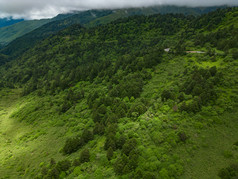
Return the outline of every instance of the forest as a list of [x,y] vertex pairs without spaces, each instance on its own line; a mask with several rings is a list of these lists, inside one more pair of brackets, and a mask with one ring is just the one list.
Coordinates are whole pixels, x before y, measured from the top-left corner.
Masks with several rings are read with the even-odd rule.
[[[0,56],[0,167],[0,173],[3,178],[140,178],[148,179],[197,178],[215,178],[230,179],[238,177],[238,78],[238,7],[220,9],[198,16],[179,14],[171,14],[137,15],[120,18],[105,24],[89,27],[75,20],[62,24],[51,22],[50,26],[44,25],[42,31],[38,29],[31,33],[39,35],[39,39],[35,39],[30,44],[26,41],[27,46],[21,45],[25,38],[32,39],[34,35],[29,34],[11,46],[4,48],[11,50],[6,54],[3,47]],[[187,53],[187,51],[200,51],[204,53]],[[54,31],[58,25],[59,31]],[[170,49],[167,53],[166,48]]]

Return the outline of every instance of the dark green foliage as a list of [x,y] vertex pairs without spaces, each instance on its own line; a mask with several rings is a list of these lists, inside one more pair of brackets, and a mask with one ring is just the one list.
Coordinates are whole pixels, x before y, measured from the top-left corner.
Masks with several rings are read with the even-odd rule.
[[175,95],[173,91],[171,90],[164,90],[161,95],[162,101],[166,101],[166,100],[170,99],[174,100],[175,99]]
[[238,177],[238,164],[236,163],[237,164],[233,164],[226,168],[221,169],[219,172],[218,176],[222,179],[231,179],[235,178],[234,179]]
[[136,150],[132,150],[129,155],[129,160],[128,164],[130,171],[133,171],[137,168],[138,164],[138,157],[139,155]]
[[[72,106],[76,104],[78,100],[80,100],[84,98],[84,91],[82,90],[79,92],[75,92],[71,89],[69,89],[69,90],[66,97],[65,98],[63,103],[61,107],[61,112],[64,113],[68,111]],[[57,86],[58,85],[55,85],[56,87],[52,87],[51,90],[54,91],[55,91]]]
[[[118,97],[122,98],[127,97],[139,97],[144,84],[142,80],[148,80],[152,76],[144,69],[153,67],[162,61],[163,48],[154,46],[161,44],[164,38],[156,36],[150,37],[149,41],[144,41],[142,35],[151,31],[151,34],[157,34],[157,31],[161,31],[165,35],[171,35],[177,32],[182,28],[184,24],[188,23],[188,17],[181,15],[170,15],[156,15],[148,17],[142,16],[138,16],[131,18],[122,19],[106,25],[90,29],[85,29],[78,25],[75,25],[41,42],[22,56],[18,61],[14,62],[17,67],[23,70],[16,70],[17,73],[9,71],[5,83],[9,83],[9,81],[26,86],[25,95],[37,90],[41,90],[41,95],[47,94],[54,94],[66,89],[80,81],[88,81],[93,82],[97,77],[111,79],[112,87],[109,94],[113,97]],[[73,106],[77,100],[78,94],[73,99],[69,93],[69,98],[66,98],[61,110],[63,113]],[[15,54],[23,49],[16,47],[11,49]],[[88,105],[92,108],[94,99],[89,98]],[[126,73],[114,76],[118,70],[122,70]],[[118,112],[122,117],[128,112],[121,110]],[[86,14],[93,18],[89,11],[78,15]],[[170,22],[169,31],[165,21]],[[174,18],[177,18],[176,23],[171,24]],[[49,28],[60,22],[53,22]],[[61,26],[67,26],[67,23],[62,23]],[[98,11],[103,16],[106,14]],[[53,31],[59,28],[52,28]],[[33,42],[29,40],[23,42]],[[38,34],[40,38],[42,34]],[[23,44],[19,46],[25,47]]]
[[68,111],[72,106],[71,102],[67,101],[64,101],[61,108],[61,112],[64,113]]
[[76,159],[74,159],[73,162],[73,166],[78,166],[82,163],[80,163],[80,159],[78,158]]
[[129,75],[127,76],[117,85],[110,91],[110,95],[113,97],[118,97],[122,98],[127,97],[135,97],[135,98],[139,97],[139,96],[142,91],[143,83],[143,79],[140,73],[137,74]]
[[81,138],[75,137],[67,139],[65,144],[62,150],[64,154],[70,154],[77,151],[80,148],[84,145],[88,143],[89,141],[93,140],[94,137],[92,132],[86,129],[85,129],[82,134]]
[[51,168],[53,169],[49,169],[48,173],[46,178],[58,179],[60,174],[60,171],[55,167]]
[[4,64],[8,61],[8,56],[4,55],[0,53],[0,66]]
[[145,172],[144,176],[143,174],[143,179],[156,179],[155,175],[153,174],[155,173],[149,172]]
[[80,159],[79,159],[81,163],[89,162],[90,160],[90,154],[88,149],[84,149],[81,153],[80,155]]
[[106,135],[108,136],[107,137],[104,145],[104,149],[107,150],[110,148],[113,148],[111,149],[116,150],[116,143],[115,134],[114,133],[110,133]]
[[95,125],[94,130],[93,128],[93,133],[94,135],[98,134],[99,135],[103,135],[105,130],[105,129],[104,125],[101,124],[97,122]]
[[238,49],[233,49],[231,53],[232,53],[232,57],[236,60],[238,59]]
[[56,165],[57,170],[60,171],[67,171],[71,166],[71,162],[68,160],[62,160],[64,161],[59,161]]
[[139,103],[137,103],[132,106],[131,107],[129,111],[128,112],[129,116],[132,117],[137,117],[145,113],[147,109],[147,107],[141,102]]
[[134,150],[134,148],[130,153],[130,155],[128,157],[124,154],[117,159],[114,165],[114,170],[116,173],[116,174],[120,175],[130,173],[130,172],[135,170],[137,167],[137,163],[138,155]]
[[110,147],[107,151],[107,156],[108,160],[111,160],[113,156],[113,149]]
[[117,149],[122,149],[122,148],[125,143],[127,139],[123,134],[121,135],[120,135],[119,139],[117,141],[116,145]]
[[179,139],[183,142],[185,142],[188,138],[188,137],[185,132],[179,132],[178,135]]
[[179,93],[179,94],[178,98],[180,102],[184,101],[185,98],[184,93]]
[[[126,173],[123,172],[129,172],[129,169],[127,165],[128,161],[128,160],[127,156],[123,155],[124,156],[119,157],[116,161],[114,165],[114,170],[117,175],[121,175]],[[124,169],[125,167],[125,171]]]
[[41,173],[43,176],[47,175],[48,171],[47,167],[43,167],[41,170]]
[[127,141],[126,142],[123,146],[122,151],[124,154],[128,156],[130,153],[131,152],[136,149],[136,145],[137,145],[136,139],[132,138],[134,139],[130,139]]
[[211,76],[215,76],[217,72],[217,70],[216,66],[214,66],[210,68],[209,71],[211,75]]
[[135,172],[133,177],[134,179],[143,178],[143,175],[141,170],[139,169],[137,169],[136,172]]
[[93,132],[86,129],[83,131],[82,137],[81,135],[81,140],[82,140],[86,143],[87,143],[92,140],[93,140],[94,136],[93,137]]
[[52,158],[51,157],[50,164],[52,166],[54,166],[56,163],[54,159]]
[[63,160],[56,163],[54,159],[51,159],[50,162],[49,168],[45,167],[42,168],[41,173],[44,178],[51,178],[58,179],[61,172],[64,171],[68,171],[71,166],[71,162],[68,160]]
[[62,150],[64,154],[70,154],[77,151],[82,145],[82,144],[79,138],[75,137],[74,138],[70,138],[66,140],[65,144]]
[[[204,69],[202,68],[198,69],[197,66],[191,73],[191,77],[188,78],[186,82],[182,85],[181,90],[183,92],[187,94],[187,95],[191,95],[193,96],[193,100],[188,103],[183,102],[180,106],[180,110],[183,111],[191,112],[195,113],[201,110],[202,105],[206,105],[210,102],[216,100],[217,95],[215,89],[215,85],[218,84],[219,80],[221,80],[221,76],[217,73],[217,69],[215,66],[208,69]],[[182,98],[184,97],[179,97]]]

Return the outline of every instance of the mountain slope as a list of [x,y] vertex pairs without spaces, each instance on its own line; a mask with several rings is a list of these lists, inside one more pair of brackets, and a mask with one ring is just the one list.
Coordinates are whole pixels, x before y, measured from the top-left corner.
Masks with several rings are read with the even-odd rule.
[[18,37],[19,37],[47,23],[51,21],[49,19],[45,19],[43,20],[39,20],[23,21],[6,27],[0,28],[0,43],[2,44],[6,44],[10,42]]
[[3,49],[1,51],[3,54],[11,56],[11,58],[17,57],[32,47],[38,42],[39,42],[49,36],[54,34],[67,27],[74,24],[85,24],[89,22],[94,19],[99,18],[103,16],[107,15],[113,12],[108,10],[109,11],[88,11],[73,15],[72,14],[68,17],[62,16],[65,18],[61,19],[59,17],[61,16],[59,16],[54,19],[59,19],[52,22],[46,24],[31,32],[30,32],[23,36],[16,39],[9,44]]
[[[226,48],[220,48],[214,39],[232,41],[229,36],[237,37],[237,27],[232,26],[238,8],[232,8],[218,11],[198,17],[169,14],[165,15],[137,16],[117,20],[110,23],[92,28],[86,28],[79,25],[73,25],[42,41],[18,58],[0,67],[1,81],[0,116],[1,168],[0,172],[2,177],[49,178],[195,178],[219,178],[237,177],[236,167],[238,154],[237,147],[237,110],[238,104],[237,57],[233,55],[233,50],[237,49],[236,44],[231,44]],[[203,44],[199,37],[214,35]],[[221,33],[224,28],[231,29],[231,34]],[[199,51],[206,53],[186,53],[186,51]],[[217,22],[212,26],[208,26],[207,22]],[[223,27],[225,21],[232,27]],[[170,47],[169,54],[163,50]]]
[[[75,12],[79,13],[74,16],[67,18],[67,20],[57,21],[66,18],[66,15],[62,15],[63,17],[59,16],[47,21],[47,22],[56,21],[58,22],[46,24],[45,20],[44,23],[38,25],[38,27],[44,24],[46,25],[32,32],[31,31],[37,28],[32,26],[28,31],[18,25],[17,27],[12,27],[8,29],[3,29],[0,32],[0,44],[2,40],[3,45],[4,44],[8,43],[15,39],[17,39],[9,45],[2,53],[6,55],[15,56],[19,55],[30,47],[34,46],[34,44],[43,39],[54,33],[75,23],[79,23],[87,27],[93,27],[97,25],[109,23],[117,19],[134,15],[149,15],[161,13],[161,14],[174,13],[180,13],[188,15],[200,15],[207,12],[213,11],[218,8],[225,8],[223,7],[196,8],[180,7],[174,6],[154,6],[156,7],[139,8],[123,9],[113,10],[115,11],[109,10],[96,10],[81,12]],[[32,23],[35,21],[30,21],[27,23]],[[14,35],[10,32],[14,31]],[[20,37],[25,34],[26,36]],[[73,14],[69,14],[70,17]],[[27,32],[30,32],[28,35]]]
[[19,22],[24,21],[24,19],[19,19],[5,18],[1,18],[0,21],[0,28],[7,26],[12,25]]

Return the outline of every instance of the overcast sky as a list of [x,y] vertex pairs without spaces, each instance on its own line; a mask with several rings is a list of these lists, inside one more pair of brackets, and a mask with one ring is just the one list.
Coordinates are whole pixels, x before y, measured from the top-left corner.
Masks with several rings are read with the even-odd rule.
[[0,0],[0,17],[7,17],[12,16],[16,18],[36,19],[47,18],[55,16],[60,13],[68,12],[74,10],[100,9],[103,8],[113,8],[136,7],[142,7],[154,5],[177,5],[184,6],[182,5],[191,6],[203,6],[226,5],[238,5],[238,0]]

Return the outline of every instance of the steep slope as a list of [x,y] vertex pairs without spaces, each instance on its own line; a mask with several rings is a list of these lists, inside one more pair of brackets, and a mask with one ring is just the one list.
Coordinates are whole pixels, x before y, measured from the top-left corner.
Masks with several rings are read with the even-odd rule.
[[37,29],[30,32],[23,36],[16,39],[9,44],[4,48],[1,51],[3,54],[11,56],[11,58],[14,58],[20,55],[32,47],[38,42],[39,42],[47,37],[48,37],[73,24],[85,24],[95,19],[109,14],[113,12],[109,10],[107,11],[95,11],[91,10],[91,11],[82,12],[78,14],[72,15],[72,14],[67,17],[66,19],[66,15],[56,16],[58,17],[54,18],[59,20],[53,20],[53,22],[48,23],[42,26]]
[[28,20],[22,21],[12,25],[6,27],[0,28],[0,44],[5,45],[9,43],[17,38],[22,36],[27,33],[32,31],[43,25],[53,21],[60,20],[61,20],[70,16],[74,14],[68,13],[70,14],[61,14],[51,19],[32,20]]
[[[74,25],[42,41],[19,58],[0,67],[1,81],[1,96],[0,100],[1,110],[0,120],[3,127],[0,128],[1,136],[1,176],[13,178],[21,177],[30,178],[34,177],[43,178],[195,178],[201,177],[206,178],[225,178],[238,176],[235,170],[238,157],[237,142],[237,131],[238,83],[237,79],[238,67],[237,59],[230,48],[237,49],[236,44],[223,51],[218,50],[214,40],[198,45],[198,37],[216,33],[222,30],[225,22],[232,25],[237,8],[231,8],[198,17],[171,14],[147,16],[136,16],[117,20],[110,23],[92,28],[86,28],[79,25]],[[207,53],[186,54],[186,50],[202,50]],[[206,22],[216,22],[214,26],[208,27]],[[170,47],[170,53],[164,52],[164,48]],[[14,133],[14,127],[18,127],[19,134]],[[219,39],[230,40],[220,35]],[[238,29],[234,25],[233,32]],[[232,35],[236,38],[237,32]]]
[[[1,33],[3,38],[11,36],[12,37],[8,41],[2,43],[8,43],[15,40],[7,46],[2,52],[3,54],[8,55],[14,58],[19,55],[20,55],[25,51],[41,40],[73,24],[79,23],[87,27],[93,27],[97,25],[109,23],[117,19],[127,17],[134,15],[149,15],[161,13],[162,14],[175,13],[179,13],[189,15],[200,15],[206,12],[213,11],[218,8],[225,8],[223,7],[216,7],[198,8],[194,8],[171,6],[154,6],[156,7],[136,8],[127,9],[109,10],[94,10],[82,12],[74,12],[77,13],[73,16],[70,13],[68,16],[72,16],[64,20],[67,16],[67,15],[61,15],[49,21],[55,21],[45,25],[27,34],[25,33],[31,31],[25,31],[24,28],[22,29],[26,35],[22,34],[18,34],[16,28],[14,28],[14,35],[11,34],[11,29],[3,29],[3,32],[0,31],[0,35]],[[1,35],[0,37],[0,43],[1,41]],[[33,30],[33,28],[30,29]]]
[[25,20],[23,19],[19,19],[5,18],[0,18],[0,28],[15,24],[16,23],[23,21]]
[[0,28],[0,43],[3,44],[7,44],[18,37],[19,37],[41,26],[51,21],[49,20],[51,19],[44,19],[42,20],[38,20],[24,21],[14,24],[10,26]]

